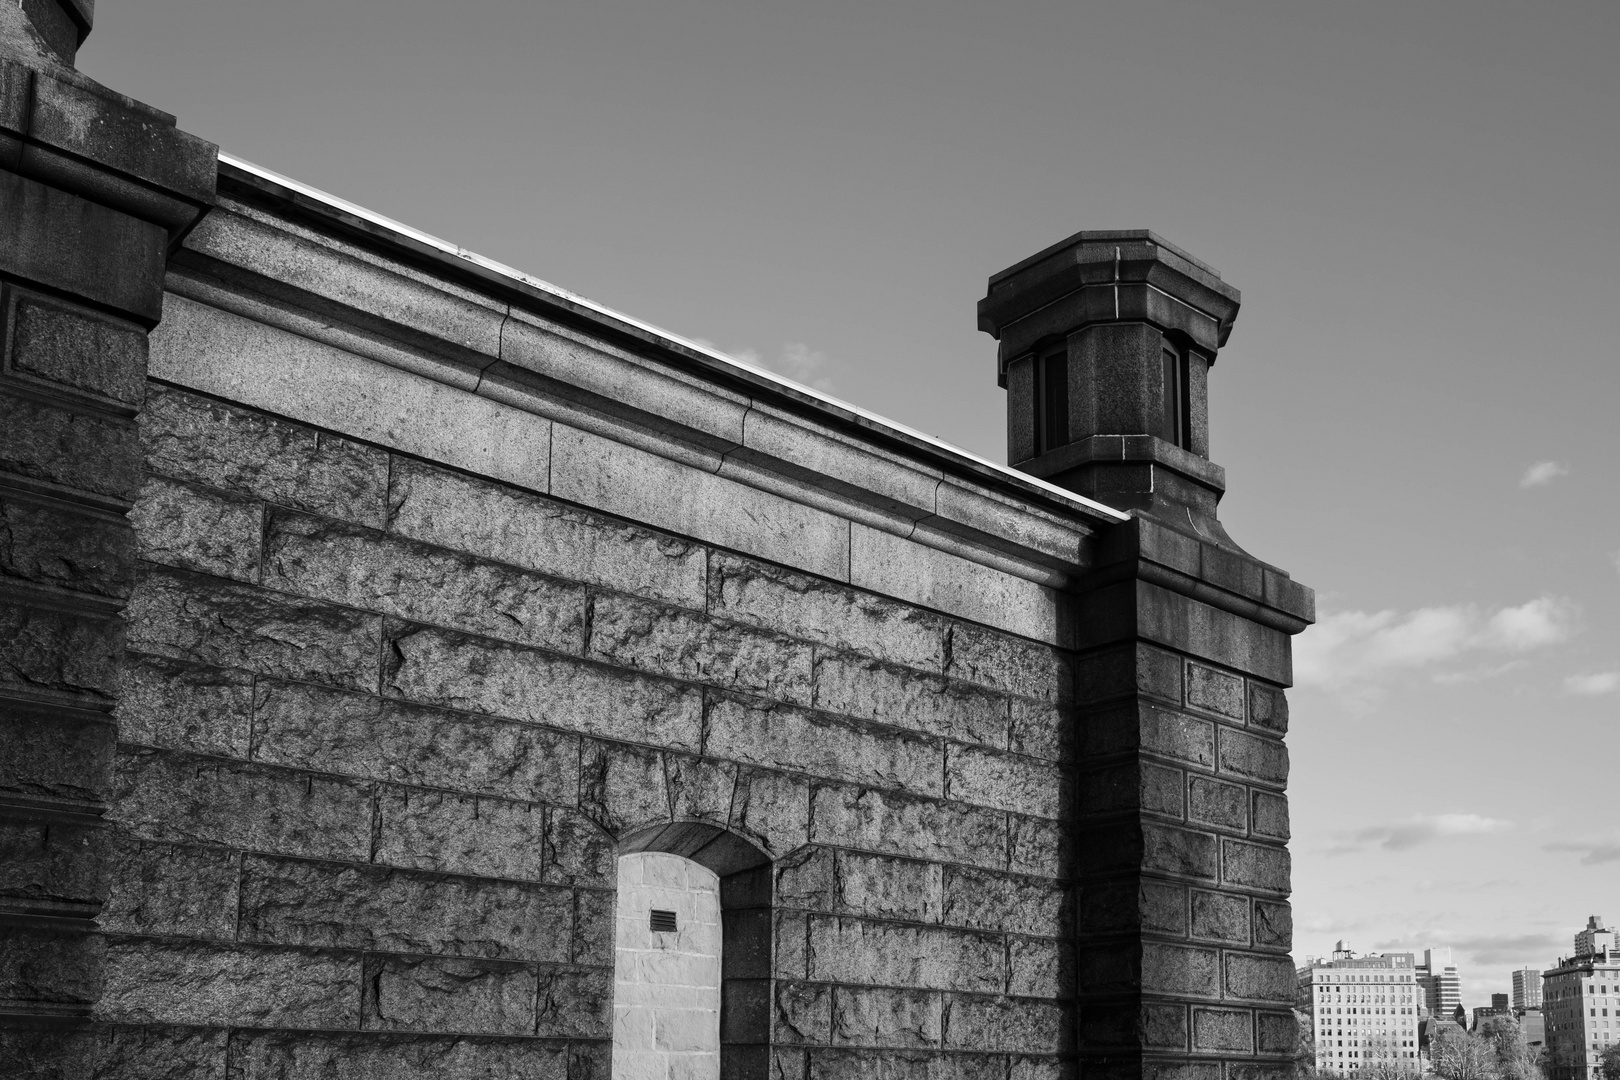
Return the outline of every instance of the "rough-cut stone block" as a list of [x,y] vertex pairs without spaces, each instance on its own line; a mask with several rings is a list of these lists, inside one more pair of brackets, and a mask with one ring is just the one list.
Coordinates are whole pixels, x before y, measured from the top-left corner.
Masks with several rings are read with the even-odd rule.
[[519,1035],[534,1032],[537,988],[537,970],[528,966],[484,960],[437,958],[376,957],[367,961],[363,1027],[379,1030]]
[[1225,958],[1225,990],[1228,997],[1272,1002],[1291,1003],[1294,999],[1294,974],[1290,958],[1286,956],[1261,956],[1233,953],[1226,953]]
[[940,1046],[942,1038],[942,996],[936,992],[885,988],[839,987],[834,990],[831,1035],[833,1043],[839,1045],[902,1048],[930,1048]]
[[16,703],[0,701],[0,793],[95,802],[103,802],[108,794],[116,734],[115,726],[100,713],[63,714],[52,709],[24,707]]
[[279,511],[272,514],[265,530],[264,581],[266,586],[343,605],[576,655],[582,647],[585,603],[584,587],[530,574],[500,564],[297,513]]
[[1298,1025],[1293,1012],[1263,1012],[1256,1013],[1257,1045],[1261,1054],[1284,1054],[1293,1055],[1298,1050]]
[[1214,880],[1218,876],[1216,838],[1206,833],[1154,824],[1142,825],[1143,847],[1142,865],[1146,869],[1163,873],[1188,876]]
[[1140,985],[1143,992],[1216,998],[1220,996],[1221,984],[1218,954],[1214,949],[1187,948],[1154,942],[1144,942],[1141,948],[1141,968]]
[[706,550],[689,542],[572,508],[547,498],[401,458],[394,462],[389,498],[389,531],[409,538],[561,578],[598,585],[700,609],[704,607]]
[[111,620],[0,602],[0,685],[30,693],[45,691],[88,699],[86,704],[99,705],[111,702],[117,688],[118,625]]
[[104,830],[86,825],[0,818],[0,897],[25,908],[71,905],[81,911],[92,910],[105,898],[107,885],[103,868],[106,844]]
[[811,701],[811,645],[737,624],[715,622],[697,613],[673,607],[663,607],[624,596],[602,595],[592,599],[588,646],[592,657],[617,666],[633,668],[760,695],[782,702],[805,705]]
[[126,750],[117,759],[111,818],[139,838],[184,843],[208,843],[315,858],[368,860],[371,847],[372,795],[367,785],[300,774],[294,771],[194,757],[164,751]]
[[1008,815],[1007,869],[1013,873],[1065,879],[1073,875],[1077,863],[1074,831],[1070,823]]
[[950,995],[945,1002],[945,1044],[950,1047],[980,1051],[1019,1051],[1027,1053],[1061,1053],[1073,1047],[1073,1014],[1068,1007],[1054,1002],[1031,999]]
[[1071,889],[1052,881],[952,866],[943,869],[943,923],[955,926],[1052,937],[1066,937],[1073,933]]
[[1005,949],[999,936],[942,928],[920,927],[844,917],[814,915],[809,918],[810,977],[819,981],[998,993],[1005,986]]
[[109,896],[97,923],[105,932],[209,939],[232,941],[236,939],[240,856],[234,851],[146,842],[119,835],[111,846]]
[[948,622],[936,614],[840,584],[717,551],[709,557],[708,610],[715,615],[746,622],[875,659],[932,672],[943,669]]
[[1080,812],[1086,815],[1106,815],[1138,811],[1179,819],[1184,817],[1186,774],[1181,769],[1141,762],[1126,761],[1081,772],[1078,782]]
[[122,689],[115,713],[121,742],[246,759],[252,720],[252,675],[242,672],[132,653],[127,655],[122,671]]
[[1287,949],[1292,946],[1292,926],[1291,907],[1286,903],[1278,903],[1256,900],[1254,914],[1255,945]]
[[983,750],[975,747],[946,747],[946,795],[955,800],[1001,809],[1028,816],[1056,819],[1072,813],[1073,799],[1072,775],[1068,770],[1018,755]]
[[311,685],[260,679],[254,692],[253,755],[256,760],[296,767],[523,800],[573,804],[578,792],[578,737],[516,722],[494,720]]
[[849,524],[849,581],[855,586],[1058,647],[1067,646],[1068,629],[1059,616],[1058,593],[1044,585],[953,554],[859,524]]
[[861,788],[827,785],[817,787],[812,796],[810,840],[876,852],[1001,869],[1006,865],[1007,819],[1000,813]]
[[135,536],[127,521],[105,512],[69,504],[35,501],[26,494],[0,495],[0,534],[9,538],[0,548],[0,578],[9,578],[106,597],[127,598],[133,585]]
[[358,1028],[362,968],[359,957],[307,951],[113,938],[108,945],[105,989],[98,1006],[98,1016],[115,1022],[346,1029]]
[[612,887],[616,879],[616,853],[613,838],[585,814],[570,808],[552,807],[547,809],[544,838],[544,860],[542,874],[544,880],[556,884]]
[[612,969],[615,959],[616,894],[611,891],[601,891],[581,888],[575,891],[575,914],[572,963]]
[[1048,761],[1071,762],[1074,758],[1078,744],[1076,713],[1073,708],[1049,706],[1013,698],[1010,704],[1008,748],[1012,751]]
[[1191,934],[1195,937],[1247,945],[1250,938],[1249,915],[1250,902],[1248,897],[1193,890],[1191,894]]
[[97,1001],[102,984],[105,943],[104,938],[75,929],[50,929],[10,924],[0,934],[0,1000],[21,1004],[48,1007],[50,1012],[62,1006],[85,1006]]
[[[808,1072],[779,1072],[771,1075],[812,1080],[1006,1080],[1007,1061],[1003,1055],[887,1049],[816,1048],[808,1053]],[[1019,1080],[1047,1080],[1032,1074]]]
[[809,840],[811,785],[806,779],[761,769],[739,768],[732,807],[731,829],[759,843],[769,853],[776,857],[792,852]]
[[542,491],[547,479],[550,421],[527,411],[500,404],[443,381],[374,360],[294,332],[206,306],[172,293],[166,297],[164,320],[151,336],[150,375],[251,407],[272,410],[302,422],[469,471]]
[[1284,735],[1288,729],[1288,704],[1283,690],[1250,679],[1249,686],[1249,719],[1251,724]]
[[846,579],[849,550],[849,524],[840,518],[762,490],[580,430],[557,425],[552,443],[551,491],[552,495],[684,536],[738,550],[832,578]]
[[1216,713],[1241,722],[1244,718],[1244,681],[1239,677],[1194,663],[1189,663],[1186,676],[1186,701],[1189,706]]
[[703,820],[725,827],[730,819],[738,767],[735,763],[669,753],[664,756],[673,818],[680,820]]
[[[772,1042],[825,1044],[830,1041],[831,1014],[833,991],[831,987],[783,980],[775,982],[773,1017],[771,1026]],[[739,1003],[731,989],[726,987],[724,1005],[729,1007]],[[723,1008],[723,1017],[728,1013],[736,1015],[745,1011],[733,1008]],[[721,1035],[723,1044],[729,1041],[728,1032],[723,1025]],[[771,1008],[772,1003],[767,999],[765,1006]]]
[[1228,884],[1255,889],[1285,893],[1289,892],[1291,867],[1289,852],[1281,846],[1255,844],[1227,839],[1222,841],[1222,880]]
[[570,1080],[568,1044],[523,1038],[398,1035],[376,1033],[350,1034],[302,1031],[239,1031],[231,1038],[232,1080],[391,1080],[402,1077],[432,1077],[436,1080]]
[[815,704],[820,709],[964,742],[999,748],[1006,747],[1009,709],[1007,698],[964,684],[846,655],[824,654],[817,657],[815,668]]
[[141,557],[155,563],[243,581],[254,581],[258,575],[264,512],[261,502],[157,476],[149,476],[130,514]]
[[949,629],[947,674],[984,687],[1054,705],[1069,704],[1073,699],[1074,666],[1070,655],[1046,645],[970,623],[955,622]]
[[1186,886],[1147,881],[1136,883],[1123,879],[1114,879],[1083,886],[1078,904],[1080,930],[1087,933],[1108,934],[1134,931],[1139,928],[1148,932],[1185,937],[1188,927]]
[[569,961],[573,897],[564,889],[367,867],[315,863],[248,855],[243,860],[241,894],[241,939],[255,943],[557,962]]
[[1183,661],[1181,657],[1144,643],[1106,649],[1080,658],[1075,663],[1075,699],[1080,702],[1093,703],[1140,693],[1179,706],[1183,700]]
[[389,786],[380,791],[373,861],[380,864],[453,874],[531,881],[541,880],[545,844],[544,809],[525,802]]
[[747,764],[808,773],[819,776],[934,796],[941,795],[942,750],[935,740],[906,733],[874,729],[790,707],[743,699],[721,698],[712,702],[706,720],[705,753]]
[[1077,970],[1073,945],[1066,941],[1013,938],[1008,941],[1008,993],[1017,996],[1067,1000],[1075,994]]
[[380,617],[273,594],[262,590],[175,571],[153,570],[143,574],[125,615],[131,649],[218,666],[246,668],[263,675],[363,689],[376,687]]
[[16,305],[10,362],[14,370],[138,407],[145,391],[147,344],[145,331],[134,325],[51,301],[22,296]]
[[152,383],[140,422],[142,449],[153,472],[243,493],[271,502],[376,527],[383,525],[389,460],[385,452],[257,412]]
[[1195,1050],[1220,1053],[1252,1053],[1254,1048],[1253,1015],[1249,1010],[1194,1008],[1193,1013],[1193,1044]]
[[1144,701],[1133,701],[1128,703],[1109,705],[1082,717],[1079,723],[1082,754],[1096,756],[1131,753],[1141,750],[1205,766],[1214,765],[1214,733],[1211,723]]
[[556,1038],[611,1038],[614,997],[612,970],[595,970],[581,971],[542,969],[539,976],[537,1022],[536,1033],[542,1036]]
[[701,695],[695,688],[563,658],[512,645],[448,632],[391,623],[387,631],[391,656],[384,667],[384,693],[413,701],[538,723],[599,736],[699,752],[701,737]]
[[868,855],[847,851],[836,852],[832,896],[832,910],[841,913],[928,923],[939,922],[942,910],[942,869],[938,864]]
[[1286,784],[1289,762],[1286,745],[1274,738],[1260,737],[1223,727],[1219,733],[1219,766],[1222,771],[1256,781],[1281,787]]
[[588,739],[583,742],[581,757],[580,805],[585,814],[615,836],[649,824],[670,821],[665,774],[661,754],[643,749]]
[[1252,825],[1253,833],[1286,841],[1290,834],[1290,827],[1288,803],[1286,797],[1263,792],[1255,792],[1253,796]]
[[1187,799],[1187,811],[1189,820],[1242,832],[1248,825],[1248,790],[1240,785],[1230,784],[1199,776],[1193,776],[1188,780]]
[[65,409],[20,397],[0,394],[0,470],[85,491],[112,499],[133,501],[143,478],[139,469],[137,434],[133,420]]

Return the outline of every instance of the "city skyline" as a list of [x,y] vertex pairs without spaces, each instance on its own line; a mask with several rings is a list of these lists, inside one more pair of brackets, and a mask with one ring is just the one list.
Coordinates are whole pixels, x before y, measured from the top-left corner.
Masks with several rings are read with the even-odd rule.
[[1245,297],[1232,339],[1210,377],[1212,457],[1229,475],[1222,518],[1235,540],[1319,590],[1319,624],[1299,638],[1291,736],[1296,960],[1344,938],[1371,951],[1452,947],[1469,1006],[1508,989],[1514,967],[1551,965],[1589,914],[1620,915],[1620,832],[1579,803],[1578,761],[1611,740],[1620,684],[1620,472],[1611,447],[1614,350],[1602,318],[1620,281],[1620,227],[1609,204],[1620,144],[1613,136],[1613,6],[1372,5],[1320,10],[1254,2],[1197,10],[1153,3],[1112,10],[1029,3],[993,12],[913,7],[768,11],[739,4],[473,6],[119,0],[104,7],[81,58],[86,74],[177,114],[182,126],[239,155],[1000,461],[1004,420],[991,343],[973,324],[988,273],[1077,228],[1150,227],[1211,261]]

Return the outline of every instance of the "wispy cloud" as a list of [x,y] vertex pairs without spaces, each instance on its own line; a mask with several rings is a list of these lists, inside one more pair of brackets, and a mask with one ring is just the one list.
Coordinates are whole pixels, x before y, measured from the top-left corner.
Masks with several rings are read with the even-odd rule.
[[[1365,705],[1375,698],[1378,685],[1412,671],[1437,668],[1479,654],[1523,654],[1567,641],[1578,629],[1579,607],[1566,598],[1544,596],[1516,606],[1485,610],[1475,605],[1438,606],[1409,610],[1327,612],[1295,642],[1295,671],[1297,684],[1341,693],[1349,703]],[[1437,672],[1435,677],[1452,682],[1472,681],[1503,672],[1512,661],[1479,662],[1470,669]]]
[[1466,960],[1470,966],[1509,964],[1540,963],[1543,957],[1550,961],[1555,952],[1567,945],[1568,936],[1552,933],[1506,933],[1447,939],[1444,943],[1450,945],[1459,955],[1459,962]]
[[1436,841],[1454,837],[1490,834],[1512,829],[1512,822],[1472,813],[1443,813],[1430,815],[1415,815],[1409,819],[1366,827],[1343,835],[1327,853],[1331,855],[1349,854],[1374,846],[1390,851],[1405,851]]
[[734,355],[745,362],[768,370],[825,393],[834,393],[836,389],[833,373],[834,365],[827,355],[799,342],[787,342],[773,358],[766,358],[756,350],[744,349],[737,351]]
[[1579,854],[1581,865],[1595,865],[1620,861],[1620,840],[1610,838],[1591,841],[1560,842],[1547,845],[1543,849],[1552,852],[1566,852]]
[[1544,486],[1556,479],[1569,474],[1571,468],[1566,464],[1549,460],[1534,463],[1526,469],[1520,480],[1520,488]]
[[1603,672],[1571,676],[1565,679],[1565,688],[1568,693],[1579,696],[1600,696],[1620,691],[1620,671]]

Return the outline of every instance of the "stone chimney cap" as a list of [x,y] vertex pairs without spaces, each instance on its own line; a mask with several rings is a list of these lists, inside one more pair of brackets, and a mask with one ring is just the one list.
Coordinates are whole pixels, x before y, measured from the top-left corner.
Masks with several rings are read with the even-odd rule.
[[1219,344],[1224,344],[1240,304],[1240,291],[1224,282],[1214,268],[1164,240],[1149,230],[1083,230],[990,277],[987,296],[978,304],[978,328],[1000,340],[1004,328],[1070,294],[1086,288],[1119,285],[1145,285],[1202,314],[1217,326]]

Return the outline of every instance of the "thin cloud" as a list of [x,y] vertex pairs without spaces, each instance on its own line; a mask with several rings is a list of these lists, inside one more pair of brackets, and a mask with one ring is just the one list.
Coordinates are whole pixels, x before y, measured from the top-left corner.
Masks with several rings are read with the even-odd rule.
[[1580,854],[1581,865],[1596,865],[1620,861],[1620,840],[1612,839],[1604,839],[1595,841],[1579,842],[1562,842],[1546,845],[1543,849],[1550,852],[1564,852]]
[[1347,854],[1364,850],[1372,845],[1387,851],[1404,851],[1445,839],[1464,836],[1490,834],[1512,829],[1512,822],[1472,813],[1444,813],[1429,815],[1415,815],[1407,820],[1370,826],[1347,834],[1327,852],[1331,855]]
[[1552,461],[1540,461],[1529,466],[1521,478],[1519,486],[1525,488],[1544,486],[1551,483],[1555,479],[1569,474],[1570,470],[1568,464]]
[[743,349],[735,353],[736,357],[751,365],[763,368],[824,393],[836,393],[836,385],[833,376],[834,365],[827,355],[799,342],[785,343],[775,358],[766,360],[757,350]]
[[[1580,610],[1572,600],[1547,595],[1522,604],[1488,611],[1473,605],[1438,606],[1407,610],[1325,612],[1314,626],[1296,639],[1294,656],[1297,685],[1341,693],[1350,704],[1369,704],[1380,685],[1413,671],[1439,668],[1483,654],[1523,654],[1565,642],[1577,632]],[[1470,666],[1436,672],[1441,681],[1471,681],[1501,673],[1502,663],[1483,656]]]
[[1564,683],[1567,693],[1578,696],[1602,696],[1620,691],[1620,670],[1569,676]]

